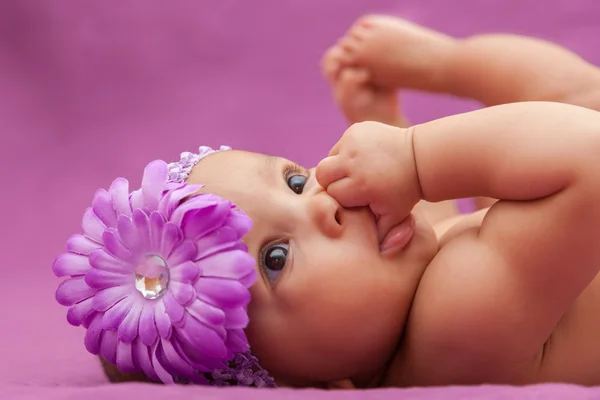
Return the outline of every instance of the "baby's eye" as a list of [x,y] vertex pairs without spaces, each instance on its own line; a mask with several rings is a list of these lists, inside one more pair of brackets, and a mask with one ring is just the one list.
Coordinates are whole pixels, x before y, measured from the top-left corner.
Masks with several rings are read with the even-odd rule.
[[303,175],[299,174],[294,174],[296,175],[292,175],[287,178],[287,183],[291,190],[293,191],[297,194],[302,194],[305,185],[307,180],[307,177]]
[[263,268],[270,283],[274,283],[277,279],[279,275],[283,270],[287,262],[287,257],[289,245],[285,243],[279,243],[267,247],[263,253],[262,260]]

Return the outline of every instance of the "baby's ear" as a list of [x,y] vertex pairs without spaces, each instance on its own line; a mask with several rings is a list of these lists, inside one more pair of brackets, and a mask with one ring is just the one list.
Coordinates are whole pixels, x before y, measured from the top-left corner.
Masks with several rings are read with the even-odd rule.
[[355,387],[353,383],[350,379],[343,379],[335,381],[327,383],[327,387],[329,389],[334,389],[350,390],[355,389]]

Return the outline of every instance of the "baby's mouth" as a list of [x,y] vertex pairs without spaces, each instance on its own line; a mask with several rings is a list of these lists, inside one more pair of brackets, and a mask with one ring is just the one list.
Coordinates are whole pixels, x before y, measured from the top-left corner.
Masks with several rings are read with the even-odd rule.
[[413,215],[410,213],[408,217],[398,224],[390,228],[381,241],[379,245],[380,247],[380,253],[385,256],[390,256],[395,254],[406,246],[412,238],[414,234],[415,222]]

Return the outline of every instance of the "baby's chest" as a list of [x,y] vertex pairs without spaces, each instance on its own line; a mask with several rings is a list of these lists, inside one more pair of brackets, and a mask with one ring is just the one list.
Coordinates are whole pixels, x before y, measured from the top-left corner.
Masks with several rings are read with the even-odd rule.
[[[501,366],[498,359],[506,360],[508,354],[497,354],[493,343],[489,345],[485,355],[490,359],[488,363],[472,363],[472,343],[453,343],[453,348],[445,349],[442,354],[432,350],[439,347],[439,343],[430,343],[443,338],[443,332],[438,332],[435,336],[418,331],[424,328],[418,324],[408,326],[399,361],[391,373],[398,386],[499,383],[497,384],[531,384],[547,382],[561,382],[585,385],[600,385],[600,276],[595,279],[573,304],[547,341],[539,360],[535,361],[520,359],[516,351],[513,357],[514,363]],[[511,337],[506,337],[507,342],[511,342]],[[498,346],[506,350],[509,346]],[[520,335],[517,329],[513,335]]]

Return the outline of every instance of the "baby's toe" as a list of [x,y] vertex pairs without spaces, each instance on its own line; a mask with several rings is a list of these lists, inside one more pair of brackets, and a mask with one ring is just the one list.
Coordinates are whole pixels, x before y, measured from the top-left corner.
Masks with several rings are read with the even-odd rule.
[[337,79],[340,72],[341,64],[341,60],[343,57],[343,49],[337,45],[333,46],[326,51],[322,59],[321,66],[323,74],[330,83],[334,83]]

